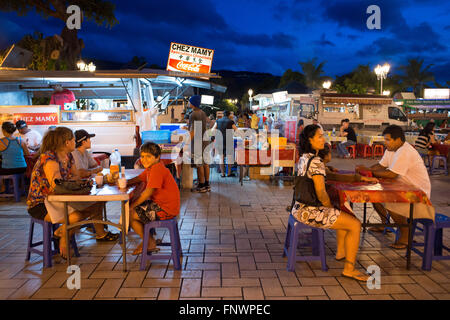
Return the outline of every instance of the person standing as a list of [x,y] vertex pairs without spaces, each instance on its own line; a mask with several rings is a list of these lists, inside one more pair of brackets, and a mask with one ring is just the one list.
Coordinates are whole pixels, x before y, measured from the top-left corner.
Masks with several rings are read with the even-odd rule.
[[61,110],[65,110],[65,103],[70,103],[76,100],[74,93],[68,89],[63,89],[61,85],[57,84],[58,85],[54,85],[54,91],[51,97],[50,102],[51,105],[60,105]]
[[19,137],[21,137],[25,142],[30,152],[37,152],[41,146],[42,136],[38,131],[29,129],[26,122],[23,120],[18,120],[16,123],[16,127],[19,133]]
[[[220,165],[221,171],[221,177],[225,177],[225,156],[227,156],[228,175],[226,176],[230,177],[235,176],[231,172],[231,166],[230,162],[234,162],[234,141],[232,137],[227,137],[227,131],[230,130],[234,130],[234,131],[238,130],[232,118],[231,112],[227,110],[224,113],[224,117],[218,120],[212,129],[217,129],[221,132],[222,138],[222,146],[220,143],[220,139],[215,140],[219,143],[217,147],[220,152],[221,161]],[[233,150],[227,150],[233,147]],[[231,138],[233,142],[229,142]],[[227,148],[227,144],[229,144],[229,148]]]
[[347,149],[347,147],[352,145],[356,145],[357,137],[356,139],[356,134],[353,128],[349,126],[350,122],[349,119],[345,119],[341,121],[340,133],[339,136],[343,137],[347,137],[347,141],[339,143],[337,146],[339,156],[347,158],[350,158],[350,155]]
[[259,124],[259,120],[260,120],[256,113],[250,110],[249,113],[249,114],[251,118],[251,124],[250,128],[254,130],[256,130],[256,132],[258,132]]
[[103,168],[97,164],[97,162],[93,159],[91,155],[87,150],[91,148],[91,138],[96,136],[94,134],[90,134],[85,130],[83,129],[75,131],[76,149],[72,153],[75,162],[75,166],[81,178],[89,177],[93,174],[97,174],[103,170]]
[[189,102],[190,106],[193,110],[189,118],[189,128],[191,140],[191,154],[193,157],[194,166],[197,168],[198,184],[193,190],[193,192],[205,193],[211,190],[209,179],[210,170],[209,169],[208,159],[204,159],[204,151],[209,143],[209,141],[203,141],[204,135],[207,128],[207,116],[205,112],[200,109],[201,99],[200,95],[195,95],[190,98]]

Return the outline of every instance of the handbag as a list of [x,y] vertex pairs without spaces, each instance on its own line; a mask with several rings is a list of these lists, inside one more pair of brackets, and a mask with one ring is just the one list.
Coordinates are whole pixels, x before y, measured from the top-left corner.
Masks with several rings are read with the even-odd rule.
[[55,179],[55,186],[53,194],[58,195],[85,195],[90,194],[93,183],[92,179],[80,180],[71,180]]
[[310,166],[311,162],[314,158],[313,155],[308,161],[304,177],[300,175],[295,177],[294,184],[294,191],[292,205],[296,202],[295,201],[302,203],[308,206],[318,207],[323,205],[318,198],[315,189],[313,180],[306,175]]

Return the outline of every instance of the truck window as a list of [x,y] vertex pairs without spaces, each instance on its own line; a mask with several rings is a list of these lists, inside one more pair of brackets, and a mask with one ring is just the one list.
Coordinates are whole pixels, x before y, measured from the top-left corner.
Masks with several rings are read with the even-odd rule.
[[407,119],[403,112],[399,111],[401,110],[395,107],[389,107],[388,109],[388,113],[389,119],[405,122],[407,121]]

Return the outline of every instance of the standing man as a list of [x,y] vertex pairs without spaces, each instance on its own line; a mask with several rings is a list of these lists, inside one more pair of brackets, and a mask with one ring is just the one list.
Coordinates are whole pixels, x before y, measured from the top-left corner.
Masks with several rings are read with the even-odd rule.
[[58,84],[53,87],[54,91],[51,97],[50,102],[51,105],[60,105],[61,110],[65,110],[65,103],[70,103],[76,100],[74,93],[68,89],[63,89],[61,85]]
[[260,120],[256,113],[255,113],[251,110],[250,109],[249,114],[251,118],[251,129],[256,130],[256,132],[258,132],[259,124],[259,120]]
[[23,120],[18,120],[15,125],[19,133],[19,137],[21,137],[25,142],[30,152],[37,152],[41,146],[42,136],[38,131],[29,129],[26,122]]
[[[415,148],[405,141],[405,136],[403,130],[400,126],[392,125],[386,128],[383,133],[387,150],[379,163],[368,168],[361,166],[357,170],[370,170],[376,178],[397,179],[413,185],[423,191],[427,196],[429,200],[431,196],[431,186],[429,176],[427,170],[421,157]],[[387,221],[386,216],[388,211],[396,224],[406,224],[409,216],[410,203],[372,203],[383,222]],[[435,212],[434,207],[421,203],[414,203],[413,215],[415,219],[422,218],[434,220]],[[395,249],[403,249],[407,247],[408,239],[408,227],[401,227],[398,242],[389,245]],[[385,228],[371,228],[372,231],[383,231]]]
[[[227,156],[228,173],[227,177],[231,177],[235,176],[231,172],[231,166],[230,162],[234,163],[233,158],[234,160],[234,142],[233,137],[227,137],[227,131],[231,129],[235,131],[238,130],[232,118],[231,112],[227,110],[224,113],[224,117],[218,120],[214,125],[213,130],[217,128],[221,132],[222,136],[222,145],[221,147],[220,142],[217,138],[216,142],[220,144],[216,147],[223,152],[220,153],[221,161],[220,165],[221,169],[221,177],[225,177],[225,156]],[[227,148],[227,144],[229,144],[229,148]],[[233,150],[227,150],[232,149]]]
[[355,145],[357,140],[356,135],[356,134],[353,128],[349,126],[349,119],[345,119],[341,121],[340,133],[339,136],[343,137],[347,137],[347,141],[339,143],[337,146],[339,156],[347,158],[350,158],[350,155],[346,147],[353,145]]
[[89,177],[93,174],[97,174],[104,169],[96,163],[98,162],[95,161],[87,150],[91,148],[91,139],[89,138],[95,137],[95,134],[90,134],[82,129],[75,132],[76,149],[72,153],[75,162],[75,166],[78,171],[79,175],[83,178]]
[[206,129],[208,119],[206,113],[200,109],[201,98],[199,95],[195,95],[190,98],[189,102],[190,106],[193,110],[189,118],[189,128],[191,140],[191,154],[193,157],[195,167],[197,168],[198,184],[193,190],[193,192],[205,193],[211,190],[209,179],[210,170],[207,161],[203,157],[205,149],[209,143],[209,141],[203,141],[203,139]]

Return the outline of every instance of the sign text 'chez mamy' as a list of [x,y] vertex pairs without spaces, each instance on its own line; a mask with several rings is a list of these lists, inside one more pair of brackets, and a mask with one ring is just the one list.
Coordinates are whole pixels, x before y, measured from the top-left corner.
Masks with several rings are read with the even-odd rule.
[[29,125],[58,125],[58,113],[44,112],[46,113],[24,113],[2,114],[0,118],[4,121],[11,121],[15,123],[19,120],[23,120]]
[[199,73],[210,73],[211,69],[214,52],[214,50],[210,49],[203,48],[182,44],[174,43],[172,42],[170,46],[170,51],[167,66],[167,71],[177,71]]

